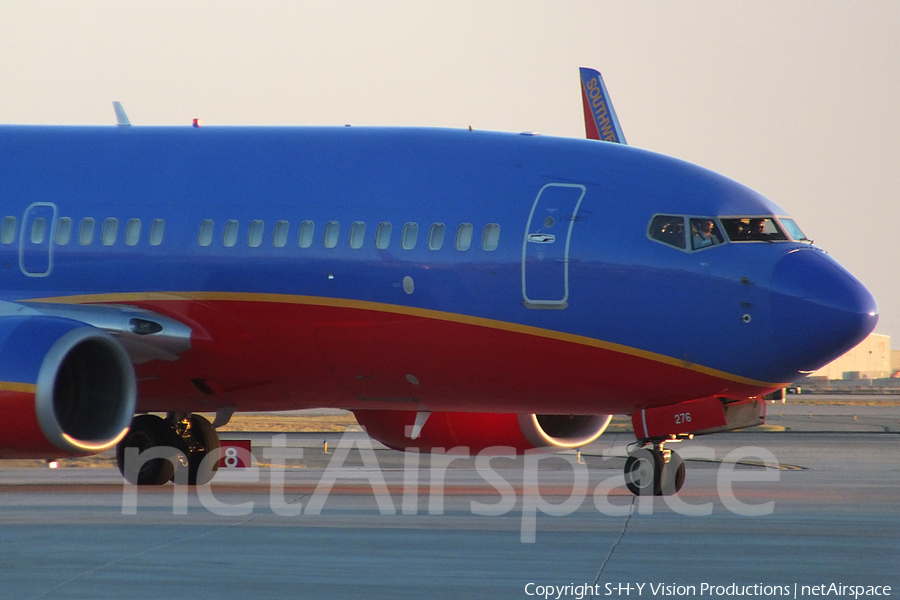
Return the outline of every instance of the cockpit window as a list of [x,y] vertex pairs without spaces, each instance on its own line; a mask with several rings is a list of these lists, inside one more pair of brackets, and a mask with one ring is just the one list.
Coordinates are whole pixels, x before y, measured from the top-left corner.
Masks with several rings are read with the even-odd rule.
[[692,249],[696,250],[723,243],[724,239],[722,234],[715,220],[706,218],[690,218]]
[[680,216],[666,215],[656,215],[651,222],[649,230],[649,236],[653,239],[658,241],[678,248],[685,249],[686,245],[684,217]]
[[734,242],[753,241],[785,241],[789,239],[779,227],[774,219],[770,217],[747,217],[745,218],[722,218],[721,221],[729,239]]
[[779,220],[781,224],[790,236],[790,237],[796,241],[810,241],[796,224],[793,219],[785,218],[780,218]]

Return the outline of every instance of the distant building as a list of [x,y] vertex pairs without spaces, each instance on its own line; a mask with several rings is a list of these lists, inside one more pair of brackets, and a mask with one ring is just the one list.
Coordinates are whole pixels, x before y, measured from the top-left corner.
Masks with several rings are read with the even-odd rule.
[[837,359],[813,373],[810,377],[820,377],[832,380],[876,379],[889,378],[896,369],[900,368],[894,366],[895,359],[894,354],[898,355],[896,360],[900,361],[900,352],[892,352],[890,346],[890,336],[872,333],[858,345]]

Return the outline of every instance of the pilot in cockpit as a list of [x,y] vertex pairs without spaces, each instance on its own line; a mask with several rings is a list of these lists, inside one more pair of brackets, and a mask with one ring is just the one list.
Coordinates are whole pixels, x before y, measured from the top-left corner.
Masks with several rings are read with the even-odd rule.
[[692,244],[694,249],[706,247],[719,243],[720,240],[714,231],[715,227],[714,221],[707,219],[692,219]]

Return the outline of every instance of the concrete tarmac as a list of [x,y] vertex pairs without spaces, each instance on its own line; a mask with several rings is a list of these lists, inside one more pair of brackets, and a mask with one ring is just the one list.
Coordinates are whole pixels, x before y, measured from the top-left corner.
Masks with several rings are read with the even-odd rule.
[[[553,598],[730,597],[737,592],[756,597],[794,597],[811,597],[812,585],[891,586],[890,595],[900,596],[900,434],[854,431],[825,433],[736,433],[715,435],[672,446],[687,459],[687,481],[674,498],[633,497],[621,484],[621,471],[631,435],[610,433],[582,450],[583,467],[573,453],[541,458],[419,458],[418,467],[405,455],[368,442],[362,433],[349,434],[342,442],[330,433],[328,456],[322,452],[322,434],[253,435],[254,453],[263,465],[251,470],[220,472],[209,487],[139,489],[123,484],[115,468],[4,468],[0,462],[0,595],[1,599],[38,598],[255,598],[541,598],[554,585]],[[282,469],[264,456],[266,447],[283,440],[282,454],[303,452],[303,458],[287,458]]]

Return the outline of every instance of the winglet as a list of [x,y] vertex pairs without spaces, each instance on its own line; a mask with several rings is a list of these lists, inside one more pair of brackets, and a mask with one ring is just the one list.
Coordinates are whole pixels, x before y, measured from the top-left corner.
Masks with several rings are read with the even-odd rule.
[[116,116],[118,126],[130,126],[131,123],[122,105],[119,101],[114,101],[113,105]]
[[587,68],[580,68],[581,87],[584,111],[586,134],[587,138],[623,144],[627,144],[605,85],[601,75],[598,71]]

